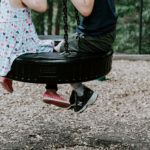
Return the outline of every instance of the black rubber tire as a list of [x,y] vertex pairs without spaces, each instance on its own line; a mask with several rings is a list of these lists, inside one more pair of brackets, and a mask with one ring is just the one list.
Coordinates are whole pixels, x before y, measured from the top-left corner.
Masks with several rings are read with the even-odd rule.
[[76,53],[72,52],[71,54],[47,53],[31,54],[26,54],[19,57],[15,60],[13,64],[10,72],[8,73],[7,78],[8,78],[19,81],[33,83],[49,83],[53,84],[60,83],[68,83],[81,82],[92,80],[104,76],[110,72],[112,63],[112,56],[113,52],[109,51],[108,53],[102,56],[103,55],[93,54],[86,54]]

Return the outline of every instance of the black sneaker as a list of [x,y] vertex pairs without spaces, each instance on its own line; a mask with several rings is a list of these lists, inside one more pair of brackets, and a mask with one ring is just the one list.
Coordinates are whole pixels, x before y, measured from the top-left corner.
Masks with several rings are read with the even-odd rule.
[[69,110],[73,109],[75,105],[75,101],[76,97],[75,99],[77,93],[73,90],[70,97],[69,101],[71,105],[67,108]]
[[75,94],[75,102],[74,111],[78,113],[82,113],[84,110],[85,112],[85,109],[89,106],[87,105],[91,105],[95,103],[97,99],[98,95],[99,94],[94,93],[94,91],[93,91],[87,87],[85,85],[84,88],[84,92],[83,96],[77,96],[79,95]]

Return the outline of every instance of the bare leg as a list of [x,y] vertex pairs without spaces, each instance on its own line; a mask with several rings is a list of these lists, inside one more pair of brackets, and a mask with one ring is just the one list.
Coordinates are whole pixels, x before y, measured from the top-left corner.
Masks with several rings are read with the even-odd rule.
[[55,45],[55,50],[58,52],[60,52],[60,48],[62,44],[64,41],[62,40],[56,47]]
[[84,92],[84,85],[81,83],[72,83],[70,84],[75,91],[76,91],[78,96],[83,96]]

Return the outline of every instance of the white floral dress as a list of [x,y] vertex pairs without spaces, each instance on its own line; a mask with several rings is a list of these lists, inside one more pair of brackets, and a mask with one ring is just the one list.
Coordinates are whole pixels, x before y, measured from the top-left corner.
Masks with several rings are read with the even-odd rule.
[[1,0],[0,11],[0,76],[6,76],[7,74],[11,69],[12,64],[15,59],[19,56],[28,53],[34,53],[49,52],[53,52],[54,44],[55,43],[51,40],[39,40],[39,39],[35,30],[35,28],[31,19],[31,10],[28,8],[12,8],[10,4],[9,0]]

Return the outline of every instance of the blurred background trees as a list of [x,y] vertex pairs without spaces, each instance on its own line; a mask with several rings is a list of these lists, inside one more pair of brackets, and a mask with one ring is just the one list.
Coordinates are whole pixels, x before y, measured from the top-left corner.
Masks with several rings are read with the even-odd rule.
[[[118,18],[117,31],[117,36],[116,41],[114,45],[114,51],[118,53],[132,53],[137,54],[138,52],[138,48],[139,28],[139,17],[140,5],[140,1],[130,0],[115,0],[116,4],[116,10],[119,16]],[[39,13],[33,12],[33,18],[38,34],[48,34],[59,35],[59,34],[63,35],[63,15],[62,8],[63,8],[61,0],[48,0],[49,6],[48,10],[44,15]],[[150,54],[150,4],[149,0],[144,0],[143,19],[143,32],[142,37],[143,35],[142,44],[142,53],[146,54]],[[74,13],[74,9],[69,0],[68,2],[68,15],[69,33],[71,34],[75,32],[76,30],[76,22]]]
[[[119,16],[118,20],[117,31],[117,38],[114,47],[116,52],[121,53],[138,53],[138,47],[139,29],[139,17],[140,5],[140,1],[128,0],[116,0],[116,9]],[[142,44],[142,53],[146,54],[150,54],[150,2],[147,0],[143,0],[143,6],[144,4],[143,13],[143,32],[142,37],[143,35]]]
[[[54,35],[58,35],[63,34],[64,23],[63,22],[63,7],[62,0],[48,0],[48,8],[47,12],[43,14],[33,11],[32,14],[33,21],[35,25],[37,32],[40,35],[49,35],[53,34]],[[74,8],[71,2],[69,0],[68,3],[68,24],[69,28],[68,29],[70,34],[74,32],[75,32],[76,28],[76,22],[75,17]]]
[[[116,10],[119,16],[118,18],[117,31],[117,36],[116,41],[114,45],[114,51],[118,53],[130,53],[137,54],[138,52],[138,48],[139,28],[139,18],[140,4],[140,0],[139,1],[131,0],[115,0],[116,4]],[[37,32],[40,35],[63,35],[63,15],[62,8],[63,10],[62,0],[48,0],[48,4],[49,6],[47,12],[43,14],[39,13],[33,11],[32,16]],[[144,4],[143,13],[143,30],[142,37],[143,35],[142,44],[142,53],[146,54],[150,54],[150,1],[148,0],[143,0],[143,6]],[[74,9],[70,1],[68,1],[68,16],[69,34],[73,34],[76,30],[76,21],[74,13]]]

